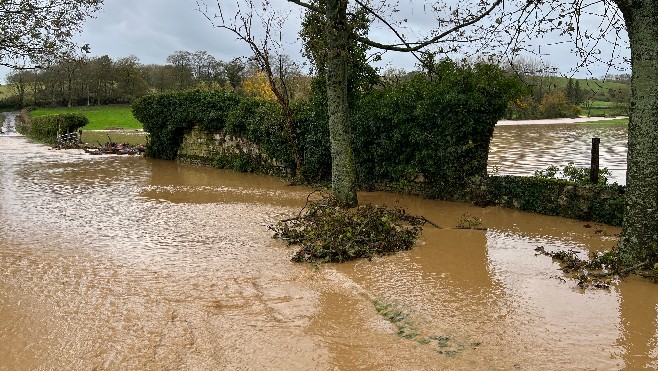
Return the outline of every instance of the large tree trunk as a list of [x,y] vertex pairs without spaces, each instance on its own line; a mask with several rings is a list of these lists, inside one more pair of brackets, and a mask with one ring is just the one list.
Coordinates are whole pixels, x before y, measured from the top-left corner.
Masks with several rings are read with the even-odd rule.
[[619,7],[623,12],[630,41],[632,74],[630,117],[628,134],[627,185],[621,247],[622,256],[627,263],[641,262],[657,258],[658,246],[658,2],[651,0],[618,0]]
[[347,69],[348,32],[347,25],[347,0],[328,0],[326,6],[326,15],[327,21],[325,33],[328,50],[327,61],[327,75],[326,79],[332,164],[332,192],[339,202],[347,207],[356,206],[358,202],[356,192],[356,171],[348,118]]

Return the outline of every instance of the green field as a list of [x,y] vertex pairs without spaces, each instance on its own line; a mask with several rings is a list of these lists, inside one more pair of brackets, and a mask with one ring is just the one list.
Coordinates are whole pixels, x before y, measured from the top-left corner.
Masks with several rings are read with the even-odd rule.
[[76,107],[66,108],[42,108],[31,111],[30,115],[34,117],[54,114],[71,113],[79,113],[85,116],[89,119],[89,124],[82,128],[82,130],[103,130],[112,128],[135,129],[143,129],[142,124],[133,117],[130,105],[112,105],[110,106]]
[[614,119],[598,121],[593,121],[583,122],[580,124],[628,124],[630,119],[626,118],[617,118],[619,119]]
[[628,116],[628,110],[624,105],[616,104],[612,102],[602,101],[591,101],[581,104],[581,115],[588,115],[594,117],[619,116]]
[[[575,78],[574,82],[578,79],[580,87],[587,93],[594,92],[601,90],[607,91],[609,89],[620,89],[629,88],[630,85],[625,83],[613,81],[606,81],[598,79],[592,78],[583,79],[579,78]],[[552,81],[557,87],[562,89],[566,88],[569,79],[565,77],[552,77]]]
[[14,90],[11,85],[0,85],[0,98],[2,98],[13,95],[15,94]]

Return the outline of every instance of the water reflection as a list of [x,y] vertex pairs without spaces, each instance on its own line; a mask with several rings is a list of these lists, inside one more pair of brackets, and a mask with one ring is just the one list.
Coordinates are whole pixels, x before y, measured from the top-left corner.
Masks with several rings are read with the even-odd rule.
[[632,277],[619,284],[620,298],[620,317],[622,331],[617,340],[619,347],[623,349],[623,359],[627,369],[656,369],[658,365],[658,340],[656,319],[658,302],[658,291],[655,284],[648,282],[637,277]]
[[[556,264],[544,256],[535,256],[534,248],[542,244],[547,250],[576,249],[585,253],[613,247],[619,228],[598,225],[585,229],[582,222],[493,207],[484,209],[467,205],[378,192],[359,194],[362,202],[403,206],[410,212],[422,215],[447,229],[426,228],[416,249],[397,255],[318,268],[289,262],[291,251],[282,241],[272,240],[266,225],[298,211],[311,189],[290,186],[278,179],[134,157],[94,157],[71,151],[52,151],[15,137],[1,137],[0,146],[0,369],[260,369],[323,370],[346,369],[382,370],[455,369],[614,369],[656,365],[656,287],[645,281],[630,279],[609,291],[581,291],[563,277]],[[372,303],[376,299],[391,303],[407,314],[405,324],[417,337],[398,336],[399,328],[379,315]],[[465,211],[480,218],[489,231],[452,230]]]
[[608,168],[612,174],[609,181],[625,184],[626,159],[627,147],[627,125],[623,124],[552,124],[548,125],[514,125],[496,126],[490,147],[489,162],[489,172],[513,175],[532,175],[535,170],[542,170],[552,165],[556,165],[561,168],[571,161],[578,167],[589,167],[591,155],[591,138],[597,137],[601,138],[600,151],[600,166]]

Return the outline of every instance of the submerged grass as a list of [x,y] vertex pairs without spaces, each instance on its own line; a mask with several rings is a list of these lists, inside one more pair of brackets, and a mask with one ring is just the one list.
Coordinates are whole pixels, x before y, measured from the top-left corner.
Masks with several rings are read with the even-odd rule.
[[385,318],[389,322],[395,326],[397,336],[408,340],[412,340],[423,346],[430,346],[436,349],[437,354],[452,357],[466,350],[473,350],[480,346],[482,342],[461,342],[449,336],[441,335],[423,335],[416,323],[411,320],[411,315],[407,312],[398,304],[391,303],[381,299],[375,299],[372,302],[378,314]]

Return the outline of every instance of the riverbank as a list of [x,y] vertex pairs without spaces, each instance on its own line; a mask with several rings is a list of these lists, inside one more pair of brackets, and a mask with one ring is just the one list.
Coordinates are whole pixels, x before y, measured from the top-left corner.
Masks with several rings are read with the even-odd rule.
[[496,126],[515,125],[538,125],[561,124],[569,124],[584,123],[597,122],[604,123],[607,121],[617,121],[620,119],[628,119],[627,117],[621,116],[614,117],[589,117],[567,118],[544,119],[534,120],[499,120]]

